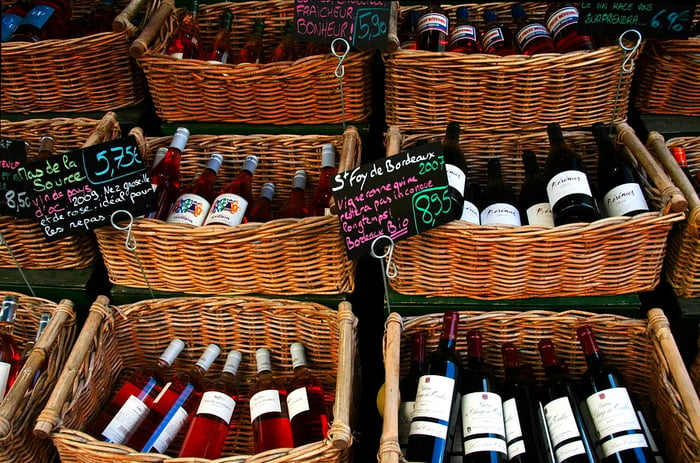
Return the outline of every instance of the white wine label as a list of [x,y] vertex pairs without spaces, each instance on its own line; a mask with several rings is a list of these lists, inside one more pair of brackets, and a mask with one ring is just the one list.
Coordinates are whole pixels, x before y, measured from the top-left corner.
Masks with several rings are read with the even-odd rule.
[[503,402],[503,409],[508,460],[510,460],[526,451],[525,445],[515,399],[513,398]]
[[412,416],[415,402],[411,401],[400,403],[398,428],[399,438],[399,444],[402,446],[406,446],[408,443],[408,439]]
[[221,224],[231,226],[239,225],[243,220],[245,212],[248,206],[248,202],[239,195],[231,194],[221,194],[214,201],[207,217],[205,221],[205,225],[214,224]]
[[184,54],[182,52],[178,52],[176,53],[172,53],[170,56],[177,59],[183,59]]
[[424,435],[438,438],[442,439],[446,439],[448,431],[448,426],[445,424],[431,422],[425,421],[413,421],[410,426],[410,435]]
[[310,410],[310,408],[307,391],[305,387],[301,387],[289,393],[287,397],[287,403],[289,415],[290,420],[294,418],[297,414],[305,412]]
[[496,46],[500,43],[504,42],[504,36],[502,30],[499,28],[495,28],[485,32],[482,36],[482,47],[485,53],[493,53]]
[[566,26],[578,24],[579,12],[574,6],[562,8],[554,12],[547,20],[546,24],[547,28],[551,33],[552,37],[556,37]]
[[166,221],[172,223],[188,224],[197,226],[203,225],[211,206],[207,200],[198,195],[189,193],[181,195],[176,201]]
[[454,165],[445,163],[445,167],[447,175],[448,185],[453,188],[457,190],[461,195],[464,195],[465,188],[466,182],[466,175],[461,169]]
[[179,407],[159,436],[153,445],[153,447],[157,452],[164,453],[168,448],[187,419],[188,418],[188,414],[184,408]]
[[449,419],[455,383],[454,379],[436,375],[424,375],[419,380],[414,408],[414,417],[421,417],[438,419],[447,422]]
[[[464,455],[479,451],[496,451],[506,454],[505,432],[502,400],[499,395],[491,392],[476,392],[463,395],[461,401],[462,431],[464,439]],[[474,435],[493,434],[501,437],[483,437],[473,438]]]
[[147,415],[149,410],[148,406],[135,396],[131,395],[122,406],[102,432],[102,435],[112,443],[121,444],[125,443],[133,431],[140,425]]
[[480,220],[478,208],[472,203],[468,201],[464,201],[463,206],[462,214],[460,220],[469,222],[480,226]]
[[237,402],[227,394],[217,391],[205,391],[202,396],[201,401],[195,415],[206,414],[213,415],[218,417],[229,425]]
[[640,433],[641,434],[630,434],[619,436],[604,442],[601,445],[603,454],[605,458],[612,455],[625,450],[639,448],[645,448],[649,446],[644,435]]
[[543,37],[545,38],[549,37],[549,33],[545,27],[541,24],[537,23],[533,23],[519,30],[515,37],[519,47],[523,50],[529,46],[533,41]]
[[639,184],[635,183],[628,183],[613,188],[604,195],[603,200],[603,204],[608,216],[612,217],[619,216],[623,216],[630,212],[640,210],[649,210],[649,208]]
[[557,462],[561,462],[573,456],[584,454],[585,456],[585,448],[581,440],[577,440],[572,442],[567,443],[555,448],[555,456]]
[[[616,452],[632,448],[647,447],[646,441],[630,398],[626,388],[619,387],[607,389],[592,394],[585,400],[598,438],[602,443],[603,452],[606,458]],[[638,433],[610,438],[613,434],[627,431],[634,431]]]
[[448,35],[449,23],[447,16],[437,13],[428,13],[420,17],[417,24],[417,30],[419,34],[425,32],[434,30],[442,32]]
[[481,225],[497,224],[501,224],[517,226],[521,225],[520,215],[517,209],[513,205],[505,203],[496,203],[486,207],[481,213]]
[[268,413],[281,413],[282,410],[280,396],[277,390],[272,389],[261,391],[253,395],[250,399],[251,422],[261,415]]
[[449,41],[450,46],[454,46],[457,41],[464,40],[469,40],[476,41],[477,37],[477,33],[475,27],[471,25],[460,25],[453,28],[450,34]]
[[573,194],[584,194],[592,197],[590,186],[585,173],[577,170],[567,170],[554,175],[547,185],[547,193],[549,202],[553,207],[560,199]]
[[526,210],[527,217],[529,225],[534,225],[550,227],[554,226],[553,216],[550,204],[548,203],[539,203],[533,205]]
[[9,363],[4,362],[0,362],[0,399],[1,401],[7,391],[7,387],[11,366]]
[[[553,400],[544,406],[544,413],[552,444],[554,448],[557,461],[562,461],[574,455],[585,454],[585,449],[582,442],[580,432],[577,426],[571,405],[567,397],[563,397]],[[572,439],[578,439],[573,442],[562,445],[563,442]]]
[[507,453],[505,441],[493,438],[480,437],[482,438],[474,438],[464,441],[464,447],[463,454],[466,455],[479,452],[497,452],[505,455]]

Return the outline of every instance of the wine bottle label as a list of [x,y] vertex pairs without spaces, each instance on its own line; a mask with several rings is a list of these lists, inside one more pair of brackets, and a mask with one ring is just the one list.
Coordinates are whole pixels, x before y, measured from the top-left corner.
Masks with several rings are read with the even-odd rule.
[[464,454],[468,455],[475,452],[493,451],[505,454],[507,453],[502,400],[499,395],[491,392],[475,392],[463,395],[461,401],[462,431],[464,439]]
[[235,226],[242,223],[245,212],[248,206],[248,202],[240,196],[235,194],[222,194],[215,199],[207,217],[205,221],[205,225],[214,224],[221,224],[231,226]]
[[188,193],[181,196],[176,200],[166,222],[173,223],[187,224],[197,226],[203,225],[209,211],[211,205],[207,200],[200,196],[195,194]]
[[23,21],[23,17],[15,14],[2,14],[2,42],[6,42],[10,39],[12,35],[21,23]]
[[34,26],[39,29],[41,29],[49,19],[55,10],[54,8],[44,4],[41,4],[34,7],[27,15],[23,20],[23,24],[26,24]]
[[151,448],[155,449],[159,453],[164,453],[168,448],[188,418],[188,413],[184,408],[179,407],[165,427]]
[[434,12],[433,12],[422,15],[418,20],[417,27],[418,34],[430,31],[436,31],[443,32],[446,36],[448,33],[449,22],[447,16]]
[[471,25],[460,25],[455,27],[454,27],[450,35],[449,42],[450,46],[454,46],[458,42],[464,40],[477,41],[477,35],[476,28]]
[[274,389],[261,391],[253,395],[250,400],[251,423],[260,416],[267,413],[281,413],[282,410],[279,392]]
[[[455,379],[437,375],[424,375],[419,379],[413,413],[412,421],[410,426],[409,435],[421,434],[444,439],[447,438],[448,424],[455,384]],[[437,422],[427,421],[424,419],[437,420]]]
[[201,401],[196,412],[196,415],[206,414],[213,415],[223,420],[226,424],[230,424],[236,405],[236,401],[227,394],[217,391],[205,391],[202,396]]
[[182,52],[178,52],[170,54],[171,57],[178,59],[183,59],[184,55],[184,53]]
[[567,397],[561,397],[550,402],[544,406],[544,414],[557,461],[563,461],[573,456],[586,453],[581,434],[578,428],[571,405]]
[[466,182],[466,176],[464,172],[458,167],[452,164],[445,163],[445,167],[447,175],[448,185],[453,188],[457,190],[461,195],[464,195],[465,188]]
[[630,212],[642,210],[648,211],[649,209],[641,188],[639,184],[635,183],[628,183],[614,187],[603,196],[603,204],[606,211],[610,217],[619,216],[623,216]]
[[482,34],[482,46],[483,50],[487,53],[495,53],[497,46],[505,41],[505,39],[501,28],[494,28]]
[[616,387],[597,392],[589,396],[586,400],[586,404],[590,413],[604,456],[607,457],[615,453],[634,448],[644,448],[648,446],[630,398],[626,388]]
[[550,204],[548,203],[538,203],[529,207],[526,211],[528,222],[531,225],[537,225],[542,226],[553,227],[554,225],[553,216]]
[[521,454],[525,453],[526,451],[525,445],[515,399],[513,398],[503,402],[503,409],[508,460],[510,460]]
[[400,403],[399,416],[398,430],[399,436],[399,442],[400,446],[404,447],[408,445],[408,440],[410,428],[415,402],[410,401]]
[[0,401],[3,398],[7,390],[7,386],[9,379],[10,372],[11,366],[8,362],[0,362]]
[[496,203],[486,207],[481,213],[481,225],[500,224],[511,225],[516,226],[520,226],[521,224],[520,216],[518,210],[513,205],[505,203]]
[[310,410],[310,408],[307,391],[305,387],[300,387],[289,393],[287,397],[287,403],[289,416],[290,420],[294,418],[297,414],[305,412]]
[[550,32],[552,37],[556,37],[561,33],[563,29],[570,25],[577,25],[579,17],[579,11],[573,5],[568,7],[563,7],[555,12],[547,19],[546,24],[547,28]]
[[460,220],[469,222],[480,226],[480,218],[478,209],[474,203],[465,200],[463,203],[463,207],[462,214]]
[[525,50],[534,41],[541,38],[551,38],[547,29],[541,24],[535,22],[524,27],[517,32],[515,36],[517,44],[521,50]]
[[102,435],[111,442],[117,444],[124,444],[129,437],[130,433],[138,427],[147,416],[149,409],[143,402],[134,395],[130,395],[129,397],[102,432]]
[[559,200],[567,196],[575,194],[584,194],[592,197],[591,189],[585,173],[577,170],[567,170],[554,175],[547,185],[547,193],[550,205],[555,206]]

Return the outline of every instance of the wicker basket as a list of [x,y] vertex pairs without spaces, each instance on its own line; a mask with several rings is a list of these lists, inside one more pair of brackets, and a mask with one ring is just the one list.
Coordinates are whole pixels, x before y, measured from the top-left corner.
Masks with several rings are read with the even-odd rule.
[[[631,217],[610,217],[588,224],[571,224],[550,228],[535,226],[512,227],[502,226],[479,226],[461,221],[454,221],[396,243],[392,258],[398,269],[398,275],[390,280],[391,287],[402,294],[433,296],[454,296],[481,299],[502,299],[624,294],[653,289],[659,281],[669,233],[674,222],[681,221],[686,203],[679,191],[669,180],[625,122],[617,125],[620,140],[629,148],[628,152],[640,166],[640,171],[650,178],[656,186],[645,185],[652,209],[661,212],[650,212]],[[486,185],[486,163],[491,156],[500,158],[505,179],[517,190],[524,179],[519,155],[525,149],[533,149],[540,157],[540,165],[548,152],[547,133],[520,134],[462,134],[461,145],[470,167],[470,176],[480,185]],[[597,150],[592,136],[585,132],[564,132],[568,144],[582,156],[594,183],[596,178],[594,169]],[[405,136],[403,146],[408,147],[431,135]],[[395,146],[396,138],[390,135],[387,146]]]
[[[0,462],[7,463],[27,462],[38,463],[52,463],[56,454],[54,446],[49,442],[35,437],[32,433],[35,420],[45,405],[51,392],[55,386],[64,363],[72,348],[75,335],[76,322],[72,301],[64,300],[59,304],[46,300],[14,293],[0,292],[0,298],[12,294],[19,297],[17,314],[13,334],[21,345],[34,339],[39,322],[39,318],[42,313],[50,313],[52,317],[41,337],[28,357],[14,384],[0,404]],[[32,388],[34,378],[45,359],[49,363]]]
[[[506,342],[513,342],[518,347],[521,363],[532,366],[537,383],[544,378],[536,345],[541,338],[551,338],[559,358],[566,361],[574,377],[579,377],[587,368],[576,337],[576,327],[586,323],[592,325],[598,343],[610,363],[620,369],[632,394],[640,404],[654,435],[660,436],[670,463],[695,463],[700,457],[700,404],[671,333],[668,320],[660,309],[651,309],[647,320],[635,319],[612,315],[573,311],[559,313],[543,311],[519,312],[460,312],[458,350],[466,357],[464,348],[459,348],[468,329],[479,328],[484,336],[484,354],[487,362],[495,367],[497,374],[502,378],[500,346]],[[399,462],[401,453],[398,442],[399,376],[408,372],[410,358],[400,353],[410,352],[410,340],[413,333],[424,330],[428,333],[427,352],[435,349],[439,339],[443,314],[436,314],[402,319],[398,314],[392,313],[387,321],[384,339],[384,356],[386,376],[384,421],[378,461],[385,463]]]
[[[174,336],[182,339],[188,347],[171,368],[178,372],[189,367],[208,343],[217,343],[223,352],[236,348],[245,356],[237,375],[241,397],[234,418],[239,425],[229,434],[221,463],[249,463],[267,461],[292,462],[347,462],[352,441],[351,431],[356,361],[356,322],[349,303],[342,302],[338,312],[316,304],[276,299],[210,297],[148,300],[125,306],[105,307],[106,298],[100,297],[92,307],[59,383],[37,421],[36,432],[42,435],[50,434],[63,462],[127,462],[152,463],[170,460],[166,455],[138,453],[125,446],[102,442],[81,431],[110,396],[110,390],[124,379],[119,373],[153,363]],[[311,371],[323,383],[327,403],[333,403],[333,419],[328,439],[292,449],[279,449],[253,455],[252,430],[249,421],[248,395],[256,374],[254,358],[256,348],[264,346],[271,350],[274,375],[284,384],[291,378],[290,343],[299,341],[305,345]],[[210,370],[208,378],[216,378],[222,367],[218,361]],[[171,447],[176,455],[184,433],[184,429]]]
[[[105,111],[134,105],[142,101],[145,95],[145,84],[141,70],[129,56],[129,47],[135,30],[129,29],[121,32],[107,32],[83,37],[61,40],[46,40],[34,43],[22,42],[2,42],[1,107],[2,111],[23,113],[72,111],[76,112]],[[91,11],[95,3],[88,0],[70,1],[74,18]],[[134,0],[135,5],[144,1]],[[117,2],[123,7],[126,2]]]
[[700,394],[700,335],[697,341],[698,353],[693,361],[693,362],[689,371],[690,376],[697,393]]
[[[0,268],[13,268],[17,266],[28,269],[75,269],[86,268],[93,264],[98,256],[97,245],[93,233],[83,233],[51,242],[47,241],[37,220],[28,219],[0,216],[0,232],[6,243],[0,247]],[[30,143],[30,152],[28,156],[31,161],[36,157],[40,143],[40,138],[44,135],[52,135],[56,141],[54,149],[56,153],[68,151],[118,138],[121,132],[114,113],[108,112],[101,121],[83,118],[73,119],[64,118],[50,119],[35,119],[18,122],[0,121],[0,136],[13,139],[23,139]],[[11,254],[6,247],[11,249]]]
[[[463,127],[475,130],[520,129],[533,131],[545,128],[548,123],[557,122],[567,129],[602,121],[625,121],[632,73],[624,73],[617,102],[616,95],[624,51],[618,46],[604,46],[596,50],[531,56],[517,55],[502,57],[480,53],[468,55],[449,52],[442,53],[410,50],[400,50],[382,55],[386,66],[385,103],[387,125],[397,126],[404,132],[420,132],[446,126],[449,121],[459,122]],[[514,2],[468,4],[471,20],[482,29],[481,17],[484,9],[494,9],[502,19],[510,16],[510,8]],[[547,5],[543,3],[522,3],[531,18],[542,20]],[[452,18],[458,5],[443,5]],[[411,8],[404,8],[403,14]]]
[[[133,252],[125,248],[126,231],[104,226],[94,231],[111,280],[114,284],[144,288],[149,284],[152,289],[191,294],[336,294],[353,291],[355,262],[347,258],[336,215],[298,219],[279,219],[264,223],[249,223],[233,227],[210,226],[198,227],[165,223],[154,219],[136,219],[130,231],[138,248]],[[194,135],[190,137],[182,159],[183,186],[202,170],[211,153],[218,152],[224,155],[224,163],[217,177],[217,186],[225,185],[238,173],[246,156],[251,154],[260,155],[260,160],[253,179],[253,194],[256,199],[264,182],[275,182],[276,189],[272,208],[276,211],[288,197],[294,172],[304,168],[309,175],[306,191],[309,199],[319,181],[321,145],[332,142],[340,153],[339,170],[343,171],[358,165],[360,157],[360,144],[358,131],[350,126],[343,136],[295,135],[212,136]],[[171,138],[148,139],[149,150],[168,145]],[[139,259],[148,281],[144,281]]]
[[[328,124],[349,121],[357,123],[365,121],[371,112],[371,51],[349,53],[344,62],[344,76],[342,80],[344,108],[341,99],[340,82],[335,74],[339,59],[331,54],[310,56],[291,62],[263,64],[219,65],[197,60],[179,60],[165,55],[169,39],[176,32],[179,16],[184,10],[177,10],[168,17],[150,49],[137,60],[145,72],[157,114],[166,121],[210,121],[261,124]],[[200,6],[198,16],[202,41],[207,46],[213,42],[221,13],[226,10],[232,11],[231,44],[236,53],[248,40],[254,20],[262,18],[266,23],[263,45],[266,57],[280,41],[280,32],[285,22],[293,19],[293,0],[264,0],[220,3]],[[139,56],[145,48],[148,40],[137,39],[131,53]]]

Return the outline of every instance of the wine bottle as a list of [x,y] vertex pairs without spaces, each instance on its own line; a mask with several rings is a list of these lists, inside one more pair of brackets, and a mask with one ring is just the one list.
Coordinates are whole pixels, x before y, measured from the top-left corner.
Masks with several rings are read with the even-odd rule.
[[200,42],[201,44],[199,25],[197,17],[199,5],[198,0],[192,0],[191,9],[185,11],[180,21],[179,27],[175,33],[171,38],[167,48],[167,54],[172,57],[178,59],[200,59]]
[[316,55],[327,54],[331,52],[330,45],[326,44],[319,43],[313,42],[308,42],[305,47],[304,56],[312,56]]
[[577,336],[586,360],[587,368],[581,380],[585,400],[596,435],[596,446],[600,449],[601,463],[650,463],[654,460],[628,391],[621,374],[618,369],[608,364],[603,353],[599,348],[590,325],[584,325],[577,328]]
[[115,5],[115,0],[101,0],[88,15],[88,19],[81,35],[90,35],[105,32],[112,32],[112,24],[119,12]]
[[426,361],[424,373],[419,380],[409,434],[406,459],[411,462],[438,462],[449,461],[449,452],[452,448],[459,412],[462,365],[461,358],[455,351],[459,314],[455,311],[446,311],[443,317],[442,331],[437,350],[430,353]]
[[312,196],[310,205],[308,209],[313,216],[321,216],[330,215],[330,201],[332,197],[332,192],[331,181],[337,172],[335,166],[335,147],[331,144],[325,144],[322,146],[321,173],[318,185]]
[[517,203],[515,194],[510,186],[503,180],[500,162],[496,157],[488,160],[488,181],[484,196],[484,205],[480,217],[482,225],[501,224],[517,226],[521,225],[520,214],[516,205]]
[[37,155],[37,159],[46,159],[52,156],[55,144],[55,139],[51,136],[42,136],[40,143],[40,147]]
[[265,22],[261,19],[254,20],[252,33],[247,41],[240,51],[235,62],[236,64],[245,63],[261,63],[263,60],[263,38],[265,26]]
[[554,226],[551,208],[548,198],[546,188],[546,184],[539,168],[536,155],[532,150],[525,150],[522,156],[522,160],[524,167],[525,175],[519,195],[519,203],[521,220],[524,225],[536,225],[550,227]]
[[615,148],[608,134],[607,128],[601,123],[595,123],[592,128],[598,151],[598,168],[597,166],[599,190],[603,196],[603,207],[608,216],[630,216],[649,211],[642,189],[635,179],[635,175],[632,169],[620,153]]
[[405,453],[408,442],[409,433],[419,380],[423,373],[423,369],[425,361],[425,353],[427,334],[423,331],[413,333],[412,340],[412,346],[411,363],[409,372],[401,381],[399,385],[400,396],[399,421],[398,427],[399,443],[404,453]]
[[474,203],[473,194],[467,178],[468,176],[468,166],[464,155],[459,143],[460,127],[457,122],[450,122],[447,127],[445,136],[442,145],[448,182],[448,190],[451,201],[453,214],[455,219],[470,222],[478,225],[480,221],[478,208]]
[[549,154],[545,163],[544,176],[547,183],[547,193],[552,210],[555,225],[560,225],[578,222],[592,222],[600,218],[596,203],[593,197],[587,175],[585,166],[581,158],[569,147],[565,141],[559,124],[553,123],[548,125],[547,130],[550,146]]
[[419,12],[416,10],[410,10],[404,18],[399,32],[400,50],[417,50],[417,25],[419,16]]
[[477,53],[481,51],[478,30],[470,23],[468,8],[465,6],[459,6],[456,11],[456,21],[455,25],[450,31],[447,51],[468,54]]
[[468,353],[468,361],[462,374],[461,391],[461,413],[464,456],[463,463],[505,463],[507,459],[507,451],[502,399],[492,370],[484,361],[481,332],[477,329],[472,329],[467,333]]
[[495,11],[488,9],[483,12],[483,21],[485,25],[481,40],[482,50],[486,53],[501,56],[506,56],[515,54],[512,44],[512,35],[509,29],[498,22]]
[[533,55],[545,53],[555,53],[554,43],[548,31],[544,25],[529,18],[521,4],[516,4],[511,7],[511,13],[515,24],[514,41],[516,47],[522,54],[529,55]]
[[552,341],[548,339],[543,339],[537,344],[545,372],[545,379],[542,385],[540,394],[543,405],[545,418],[557,463],[598,463],[594,453],[593,442],[587,433],[583,416],[579,405],[579,399],[573,379],[563,371],[561,363],[557,359]]
[[293,33],[294,35],[294,25],[293,21],[287,21],[284,26],[281,39],[277,46],[274,48],[271,56],[269,62],[295,61],[296,57],[295,44]]
[[167,153],[168,149],[167,147],[161,147],[156,150],[151,168],[155,167],[155,166],[161,162]]
[[158,359],[155,364],[134,371],[102,409],[100,413],[89,425],[88,432],[96,438],[118,444],[122,444],[129,440],[146,416],[150,406],[165,384],[165,378],[167,371],[186,345],[180,339],[174,338]]
[[187,372],[177,374],[164,386],[159,395],[153,402],[146,417],[127,444],[132,447],[146,453],[151,452],[164,454],[190,415],[194,413],[199,404],[203,390],[204,375],[219,355],[221,349],[215,344],[209,344],[194,366]]
[[290,350],[294,372],[294,375],[287,387],[287,394],[286,399],[295,447],[314,442],[323,441],[327,436],[329,423],[322,385],[317,378],[312,375],[307,366],[303,344],[295,343],[290,346]]
[[[50,322],[51,314],[47,313],[41,313],[37,330],[34,339],[26,342],[20,357],[20,365],[24,365],[26,361],[41,335]],[[32,385],[36,384],[37,381],[41,374],[45,371],[48,360],[48,356],[46,356],[44,361],[35,374]]]
[[254,449],[255,453],[277,448],[289,448],[294,446],[293,436],[287,408],[285,389],[279,385],[272,374],[269,349],[261,348],[256,350],[256,357],[258,376],[256,381],[251,390],[250,405],[251,420],[253,432]]
[[277,218],[303,218],[308,216],[308,210],[305,204],[305,192],[307,176],[306,171],[302,170],[298,170],[295,174],[291,191],[287,201],[277,214]]
[[218,224],[233,226],[237,225],[243,222],[246,216],[251,215],[248,206],[252,201],[252,178],[258,163],[258,157],[253,155],[249,155],[245,159],[241,170],[233,180],[223,187],[213,202],[208,215],[205,221],[205,225]]
[[261,189],[261,193],[257,201],[253,205],[250,214],[249,222],[258,222],[263,223],[272,220],[272,201],[275,191],[275,187],[273,183],[264,183]]
[[578,33],[579,10],[573,4],[565,2],[554,2],[549,4],[544,17],[545,24],[553,40],[556,51],[562,53],[581,50],[593,50],[594,46],[591,37],[586,35],[582,35]]
[[696,182],[690,170],[688,165],[686,152],[683,147],[675,147],[671,149],[672,155],[681,168],[695,190],[696,194],[700,195],[700,182]]
[[210,459],[220,458],[227,436],[234,426],[232,419],[239,399],[236,376],[242,355],[239,351],[231,350],[228,355],[221,374],[218,378],[206,386],[197,410],[190,424],[179,453],[179,457],[198,457]]
[[232,57],[232,53],[230,31],[233,16],[230,10],[225,10],[221,15],[220,20],[219,29],[215,37],[208,55],[206,58],[208,63],[217,64],[227,64]]
[[549,461],[546,451],[547,446],[545,424],[540,417],[540,409],[541,405],[538,399],[534,381],[524,371],[519,362],[516,346],[512,343],[504,343],[501,348],[505,375],[502,392],[504,420],[509,463],[545,463]]
[[0,402],[13,385],[19,371],[21,350],[16,340],[13,336],[13,332],[18,302],[17,296],[8,295],[3,298],[2,306],[0,310]]
[[4,9],[2,15],[2,29],[1,38],[2,42],[8,41],[19,26],[24,18],[31,10],[35,5],[35,0],[16,0],[13,4]]
[[448,43],[449,21],[446,12],[440,5],[438,1],[431,1],[428,7],[419,15],[417,26],[417,48],[420,50],[439,52],[446,51]]
[[148,214],[147,217],[165,221],[172,206],[179,192],[180,180],[180,163],[181,157],[190,134],[188,129],[180,126],[176,131],[166,154],[161,162],[150,169],[149,176],[154,190],[156,201],[156,210]]
[[12,35],[10,41],[15,42],[35,42],[47,39],[60,39],[68,37],[68,27],[72,13],[71,6],[68,0],[38,0],[35,7],[25,16],[20,24]]
[[173,207],[166,222],[173,223],[187,224],[197,226],[203,225],[216,195],[215,188],[216,177],[223,161],[223,156],[218,153],[213,153],[210,158],[205,168],[193,181],[191,185],[183,190],[180,195],[174,203]]

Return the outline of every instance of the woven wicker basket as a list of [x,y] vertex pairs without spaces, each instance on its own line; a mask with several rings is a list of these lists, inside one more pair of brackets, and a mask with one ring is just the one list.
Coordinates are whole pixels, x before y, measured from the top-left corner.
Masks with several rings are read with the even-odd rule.
[[[178,60],[165,54],[169,39],[175,33],[182,10],[177,10],[170,15],[147,52],[137,60],[144,70],[158,115],[166,121],[209,121],[263,124],[326,124],[350,121],[357,123],[367,119],[371,111],[371,51],[349,53],[344,62],[344,76],[342,80],[344,109],[341,101],[340,82],[335,75],[338,59],[331,54],[310,56],[291,62],[264,64],[218,65],[196,60]],[[254,19],[265,19],[264,56],[268,56],[280,40],[280,32],[285,22],[293,19],[293,0],[264,0],[220,3],[200,6],[198,16],[202,41],[207,46],[213,42],[221,13],[226,10],[232,11],[231,43],[235,54],[248,40]],[[148,40],[137,39],[131,53],[139,55],[148,44]]]
[[[459,122],[463,127],[475,130],[520,129],[532,131],[545,128],[548,123],[557,122],[567,129],[602,121],[625,121],[632,73],[623,74],[617,103],[615,98],[624,53],[619,46],[604,46],[596,50],[531,56],[517,55],[502,57],[484,54],[467,55],[449,52],[442,53],[410,50],[400,50],[382,55],[386,66],[385,103],[387,125],[397,126],[404,132],[420,132],[446,126],[449,121]],[[483,9],[494,9],[501,18],[509,18],[512,2],[468,4],[471,21],[480,28]],[[547,4],[541,3],[522,3],[531,18],[542,20]],[[458,5],[443,5],[452,18]]]
[[[682,221],[686,202],[626,123],[617,125],[620,139],[625,144],[645,175],[657,186],[645,185],[652,209],[661,212],[650,212],[631,217],[615,217],[602,219],[590,224],[572,224],[550,228],[535,226],[512,227],[500,226],[478,226],[462,221],[455,221],[396,243],[392,258],[398,269],[398,276],[389,280],[392,288],[403,294],[434,296],[454,296],[481,299],[501,299],[625,294],[653,289],[659,281],[669,233],[674,222]],[[520,159],[523,149],[534,149],[543,165],[549,147],[546,133],[537,132],[528,134],[498,133],[462,134],[461,145],[470,167],[470,176],[480,185],[486,185],[486,163],[491,156],[500,158],[505,180],[518,190],[524,177]],[[585,132],[565,132],[567,143],[584,158],[594,183],[597,151],[592,135]],[[403,146],[408,147],[432,135],[405,136]],[[395,144],[394,137],[389,137],[388,146]]]
[[[83,233],[51,242],[47,241],[38,222],[32,219],[23,219],[0,215],[0,233],[13,253],[10,253],[4,243],[0,248],[0,268],[12,268],[18,266],[28,269],[76,269],[88,267],[94,263],[98,255],[97,245],[93,233]],[[118,138],[121,132],[115,114],[110,112],[105,115],[101,121],[83,118],[34,119],[18,122],[0,121],[0,136],[13,139],[23,139],[30,143],[29,160],[36,158],[42,135],[52,135],[56,141],[54,152],[58,153],[78,149],[83,146],[87,146]]]
[[[210,297],[148,300],[125,306],[107,307],[102,296],[92,307],[59,383],[37,421],[36,432],[43,435],[49,433],[63,462],[128,462],[151,463],[171,460],[165,455],[138,453],[126,446],[100,442],[81,431],[110,396],[111,388],[122,385],[123,377],[118,374],[153,363],[174,336],[186,342],[187,349],[173,365],[175,371],[188,369],[207,344],[216,342],[224,353],[235,348],[244,355],[237,377],[241,396],[234,418],[238,426],[228,437],[221,463],[249,463],[267,461],[292,462],[347,462],[352,441],[351,430],[356,368],[356,321],[348,302],[341,303],[338,312],[317,304],[275,299]],[[273,373],[285,385],[291,377],[290,343],[299,341],[305,345],[310,370],[323,383],[327,403],[333,403],[333,419],[328,439],[292,449],[278,449],[254,455],[248,404],[249,391],[255,378],[255,349],[263,346],[271,349]],[[222,355],[206,377],[215,378],[221,370]],[[177,454],[185,429],[170,448]]]
[[[26,342],[34,339],[39,322],[39,318],[42,313],[50,313],[52,317],[41,337],[28,357],[14,384],[0,404],[0,462],[7,463],[27,462],[38,463],[52,463],[56,454],[54,446],[49,442],[35,437],[32,432],[35,420],[45,405],[51,392],[55,386],[64,363],[72,349],[75,336],[75,318],[72,301],[64,300],[59,304],[46,300],[14,293],[0,292],[0,299],[11,294],[18,296],[18,308],[13,335],[22,347]],[[46,358],[47,366],[32,388],[33,379]]]
[[[145,93],[145,84],[141,70],[129,56],[129,48],[134,29],[119,32],[108,32],[77,38],[61,40],[46,40],[34,43],[22,42],[2,42],[1,107],[2,111],[23,113],[72,111],[76,112],[105,111],[135,105],[143,100]],[[88,0],[70,1],[73,17],[78,17],[90,11],[95,3]],[[143,3],[143,0],[132,0],[136,3]],[[127,2],[117,2],[123,7]]]
[[[536,345],[541,338],[551,338],[559,358],[566,361],[574,377],[578,378],[587,368],[576,337],[576,326],[591,324],[599,345],[607,355],[607,360],[621,371],[632,394],[640,404],[654,436],[660,436],[670,463],[691,463],[700,460],[700,400],[695,392],[670,330],[669,323],[661,309],[651,309],[647,320],[635,319],[612,315],[573,311],[558,313],[542,311],[520,312],[460,312],[458,351],[465,355],[463,340],[468,329],[479,328],[484,336],[484,353],[486,360],[502,379],[500,346],[506,342],[514,342],[518,348],[521,363],[532,366],[537,383],[544,378]],[[392,313],[387,321],[384,339],[384,356],[386,376],[386,389],[383,429],[378,460],[383,463],[399,462],[401,453],[398,442],[399,376],[407,374],[410,358],[400,353],[410,352],[410,340],[413,333],[424,330],[428,333],[427,352],[435,349],[439,339],[443,314],[436,314],[402,319],[398,314]]]
[[[299,219],[279,219],[264,223],[249,223],[233,227],[210,226],[198,227],[169,224],[153,219],[136,219],[130,229],[138,248],[133,252],[124,248],[126,232],[110,227],[103,227],[94,231],[111,281],[120,285],[145,288],[147,284],[139,265],[140,260],[151,288],[159,290],[195,294],[335,294],[353,291],[355,262],[348,259],[336,216]],[[253,179],[253,194],[256,199],[264,182],[275,182],[276,190],[272,207],[275,212],[288,197],[294,172],[304,168],[309,175],[306,191],[309,199],[319,181],[321,145],[332,142],[340,153],[339,170],[343,171],[358,165],[360,157],[359,135],[354,127],[349,127],[343,136],[293,135],[214,136],[194,135],[190,137],[182,159],[181,173],[184,185],[202,170],[212,151],[224,154],[224,163],[217,177],[217,186],[224,186],[238,173],[246,156],[251,154],[260,155],[260,160]],[[168,144],[170,138],[148,139],[149,151]]]

